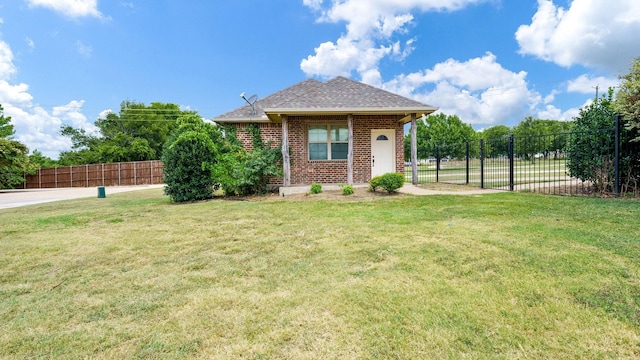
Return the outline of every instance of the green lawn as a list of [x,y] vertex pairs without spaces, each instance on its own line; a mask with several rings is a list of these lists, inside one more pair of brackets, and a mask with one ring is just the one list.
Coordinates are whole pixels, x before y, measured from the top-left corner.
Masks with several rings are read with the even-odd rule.
[[181,205],[172,204],[158,189],[0,211],[0,359],[74,358],[341,359],[530,358],[618,359],[640,357],[640,202],[506,193],[469,196],[383,196],[377,199],[346,202],[308,198],[301,200],[234,201],[219,200]]

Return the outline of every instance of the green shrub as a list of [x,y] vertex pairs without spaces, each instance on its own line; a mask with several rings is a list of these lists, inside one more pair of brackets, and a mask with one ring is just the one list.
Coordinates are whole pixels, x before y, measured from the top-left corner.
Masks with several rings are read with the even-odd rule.
[[376,176],[372,178],[369,183],[370,185],[370,190],[375,192],[380,186],[381,184],[381,176]]
[[[608,94],[580,109],[578,117],[573,119],[575,133],[567,139],[567,161],[566,166],[571,176],[592,184],[595,190],[601,192],[614,192],[615,176],[615,138],[611,132],[601,130],[615,128],[615,120],[613,104],[613,92],[611,88]],[[640,175],[640,152],[631,150],[632,139],[638,136],[638,132],[623,128],[620,133],[620,141],[624,144],[621,148],[619,163],[621,184],[635,183]]]
[[354,189],[353,186],[349,185],[340,185],[340,186],[342,190],[342,194],[345,195],[351,195],[354,193]]
[[272,177],[282,177],[282,155],[279,147],[272,147],[270,143],[264,144],[260,137],[260,130],[256,125],[247,126],[247,132],[252,136],[253,151],[246,151],[237,139],[233,128],[225,129],[226,137],[223,148],[228,150],[225,154],[219,155],[216,162],[210,166],[212,176],[220,185],[226,196],[266,193],[268,189],[269,181]]
[[174,202],[182,202],[209,199],[213,197],[213,188],[216,183],[212,178],[210,170],[205,164],[214,163],[218,152],[216,145],[220,138],[220,133],[214,126],[205,123],[198,117],[191,115],[178,118],[179,126],[169,138],[163,151],[162,160],[164,165],[163,178],[165,184],[164,193],[170,197]]
[[405,178],[403,174],[395,173],[387,173],[382,175],[380,181],[380,185],[378,185],[389,193],[395,192],[395,191],[403,186],[405,181]]
[[247,195],[258,194],[267,192],[270,177],[274,177],[281,176],[282,171],[280,167],[281,161],[281,155],[278,148],[270,148],[267,145],[263,148],[258,148],[251,151],[247,151],[240,147],[231,152],[219,156],[216,163],[211,168],[213,178],[217,179],[226,195]]
[[311,185],[310,192],[312,194],[317,194],[322,193],[322,185],[320,184],[314,183]]

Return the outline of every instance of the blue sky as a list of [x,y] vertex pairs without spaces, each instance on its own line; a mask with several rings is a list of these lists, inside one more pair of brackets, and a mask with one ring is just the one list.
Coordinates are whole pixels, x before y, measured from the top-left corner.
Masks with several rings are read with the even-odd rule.
[[186,109],[195,110],[205,118],[213,118],[244,104],[240,92],[265,96],[311,77],[323,80],[342,75],[427,103],[480,129],[497,124],[514,125],[529,115],[535,118],[569,120],[594,97],[597,85],[602,92],[618,83],[618,76],[627,73],[632,60],[640,54],[640,1],[634,0],[279,0],[210,1],[199,0],[0,0],[0,101],[16,129],[15,139],[55,159],[71,142],[57,133],[63,123],[95,131],[93,121],[109,110],[118,111],[121,101],[176,103]]

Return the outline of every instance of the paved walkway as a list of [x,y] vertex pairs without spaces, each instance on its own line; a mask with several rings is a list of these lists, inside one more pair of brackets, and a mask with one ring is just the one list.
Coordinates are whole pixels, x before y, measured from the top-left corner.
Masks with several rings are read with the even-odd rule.
[[485,189],[480,188],[467,190],[454,191],[430,190],[421,188],[412,184],[405,183],[403,187],[398,190],[398,192],[407,194],[416,195],[466,195],[487,194],[504,192],[503,190]]
[[[87,188],[69,188],[47,189],[34,189],[0,190],[0,209],[12,208],[17,207],[56,201],[73,199],[91,197],[98,197],[98,192],[97,187],[91,187]],[[164,187],[164,184],[157,184],[155,185],[121,186],[111,186],[105,187],[105,191],[106,195],[124,192]]]

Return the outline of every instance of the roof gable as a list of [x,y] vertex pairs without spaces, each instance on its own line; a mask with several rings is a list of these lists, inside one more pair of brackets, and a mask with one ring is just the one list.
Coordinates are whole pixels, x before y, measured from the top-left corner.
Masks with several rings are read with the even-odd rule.
[[313,79],[308,79],[297,84],[279,91],[255,102],[256,115],[253,115],[253,108],[248,104],[212,119],[217,122],[250,121],[277,121],[281,115],[292,114],[375,114],[391,114],[400,115],[404,118],[409,113],[430,113],[438,109],[436,108],[369,85],[342,77],[337,77],[324,83]]

